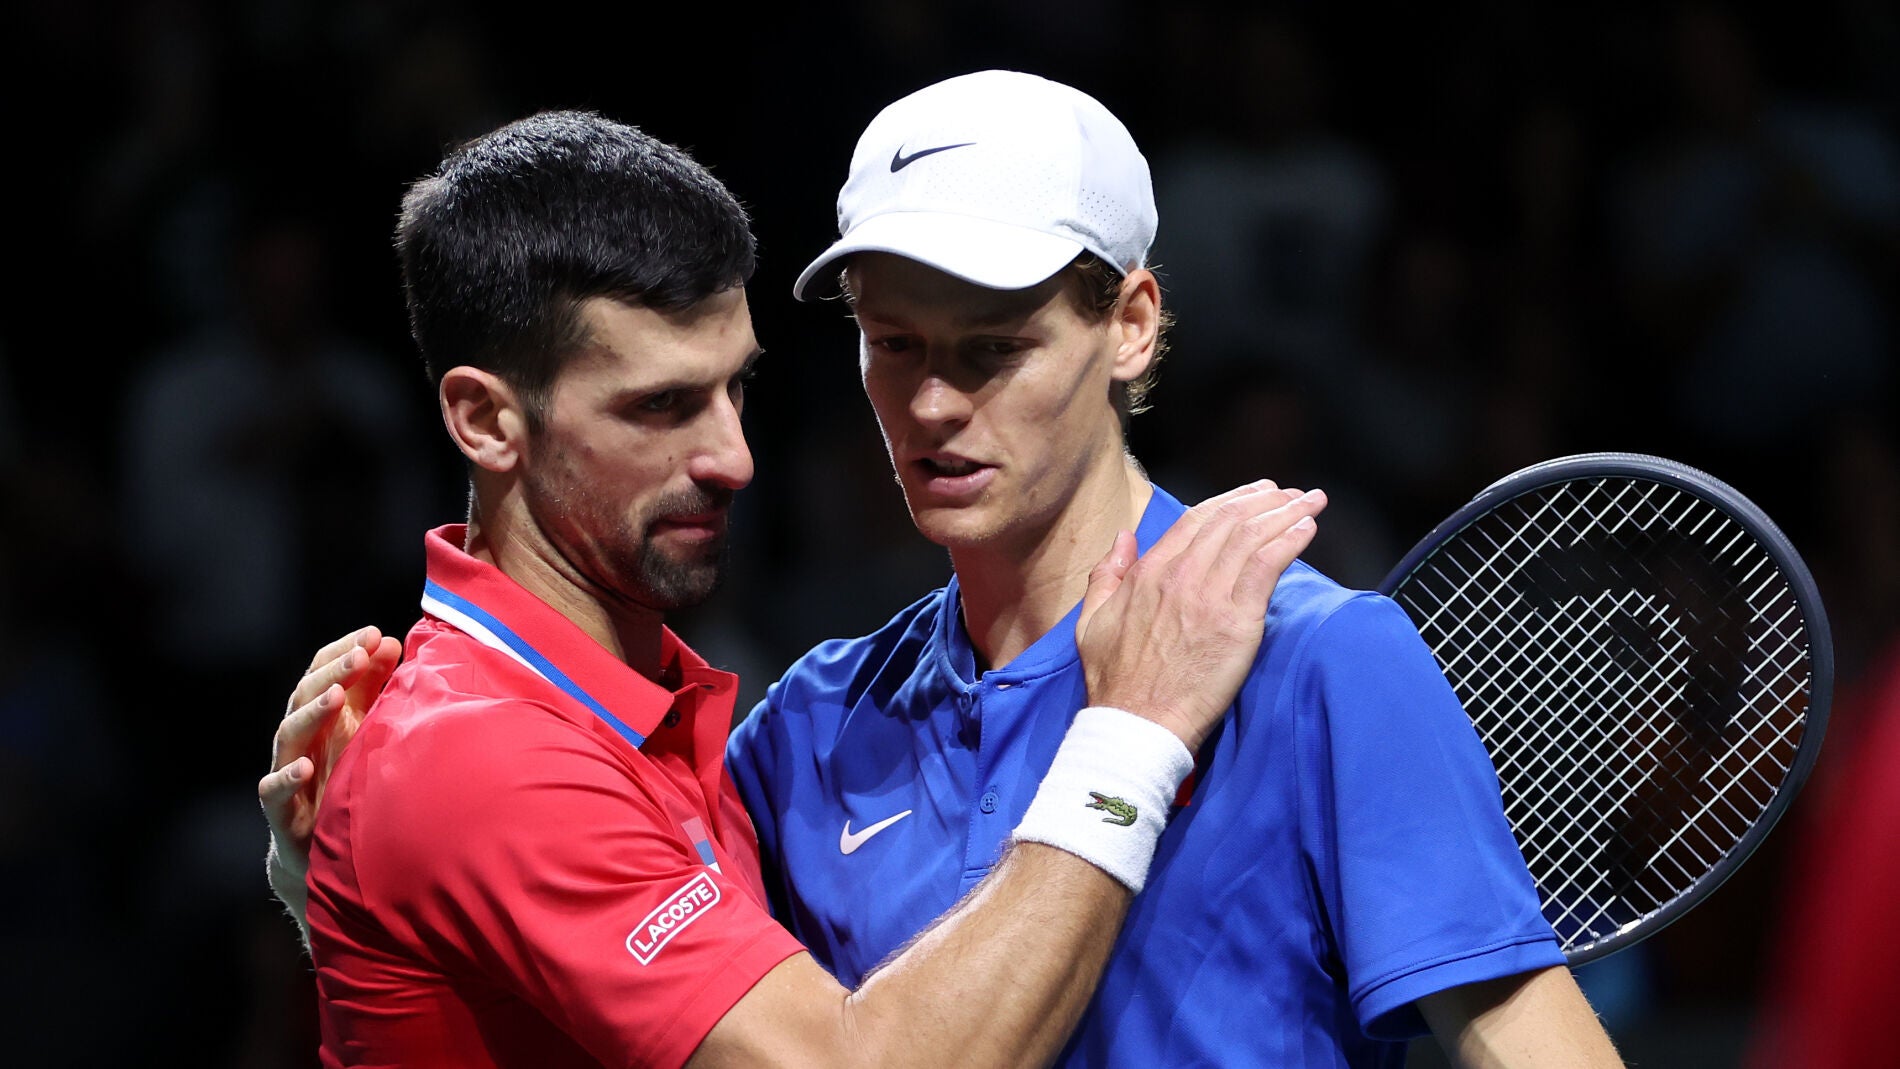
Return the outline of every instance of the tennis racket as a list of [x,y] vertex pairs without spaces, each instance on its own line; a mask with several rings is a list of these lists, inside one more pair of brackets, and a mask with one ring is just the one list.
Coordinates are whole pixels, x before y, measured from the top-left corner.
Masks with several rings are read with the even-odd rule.
[[1410,614],[1470,716],[1499,774],[1505,812],[1567,958],[1575,966],[1637,943],[1698,905],[1748,858],[1792,801],[1816,760],[1824,732],[1833,679],[1828,625],[1810,573],[1789,542],[1764,513],[1727,484],[1677,462],[1637,454],[1595,453],[1545,461],[1500,480],[1430,532],[1379,587]]

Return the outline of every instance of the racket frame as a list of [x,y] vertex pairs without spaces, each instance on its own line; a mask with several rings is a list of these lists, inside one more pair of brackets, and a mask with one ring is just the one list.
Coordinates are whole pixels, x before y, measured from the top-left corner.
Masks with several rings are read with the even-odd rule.
[[1756,540],[1785,578],[1808,633],[1809,680],[1808,703],[1794,761],[1762,814],[1712,868],[1660,907],[1610,933],[1564,951],[1569,965],[1577,966],[1633,946],[1681,918],[1727,880],[1751,856],[1798,795],[1819,755],[1831,704],[1834,664],[1831,634],[1818,589],[1807,566],[1790,541],[1759,507],[1730,485],[1698,469],[1666,458],[1631,452],[1595,452],[1560,457],[1525,467],[1492,483],[1420,540],[1377,586],[1379,593],[1395,598],[1403,584],[1443,546],[1470,525],[1512,500],[1559,484],[1605,478],[1639,478],[1684,491],[1724,513]]

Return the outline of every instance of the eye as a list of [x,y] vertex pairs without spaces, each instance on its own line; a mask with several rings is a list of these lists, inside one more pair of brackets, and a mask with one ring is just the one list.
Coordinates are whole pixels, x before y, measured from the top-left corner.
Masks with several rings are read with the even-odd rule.
[[1014,363],[1033,346],[1021,339],[1008,337],[978,337],[970,340],[964,347],[965,358],[976,366],[988,369],[998,369]]
[[874,337],[867,337],[866,344],[870,349],[895,354],[910,352],[915,346],[915,340],[909,336],[897,334]]
[[759,363],[764,351],[761,349],[756,351],[726,384],[726,390],[729,400],[737,407],[742,408],[748,384],[758,376]]
[[640,399],[635,406],[638,412],[653,414],[663,414],[675,410],[680,404],[682,397],[682,390],[663,390]]

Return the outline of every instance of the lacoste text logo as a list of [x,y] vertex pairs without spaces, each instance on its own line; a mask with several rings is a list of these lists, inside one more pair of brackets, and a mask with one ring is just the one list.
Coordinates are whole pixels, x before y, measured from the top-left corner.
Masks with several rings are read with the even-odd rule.
[[849,855],[853,853],[878,833],[911,814],[913,810],[906,810],[862,829],[854,834],[851,830],[850,819],[846,821],[839,840],[839,848],[842,854]]
[[975,143],[958,143],[934,147],[918,151],[906,156],[901,145],[892,157],[890,164],[890,173],[896,173],[921,158],[937,153],[960,147],[966,147]]
[[641,965],[648,965],[680,931],[703,915],[721,900],[720,890],[709,874],[701,871],[643,919],[627,938],[626,947]]
[[1103,818],[1103,822],[1125,827],[1133,824],[1137,818],[1138,808],[1119,798],[1105,796],[1097,792],[1090,791],[1090,796],[1094,801],[1085,803],[1085,807],[1105,811],[1108,815]]

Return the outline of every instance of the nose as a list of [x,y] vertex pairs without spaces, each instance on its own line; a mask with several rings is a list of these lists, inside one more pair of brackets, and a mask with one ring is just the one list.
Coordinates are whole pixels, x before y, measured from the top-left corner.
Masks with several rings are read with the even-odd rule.
[[729,398],[721,397],[705,410],[706,437],[689,464],[688,473],[696,483],[717,485],[736,491],[751,482],[754,472],[754,463],[743,431],[739,408]]
[[970,397],[942,375],[933,372],[925,375],[912,395],[910,407],[913,418],[924,424],[956,424],[968,421],[971,411]]

